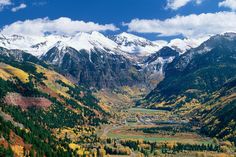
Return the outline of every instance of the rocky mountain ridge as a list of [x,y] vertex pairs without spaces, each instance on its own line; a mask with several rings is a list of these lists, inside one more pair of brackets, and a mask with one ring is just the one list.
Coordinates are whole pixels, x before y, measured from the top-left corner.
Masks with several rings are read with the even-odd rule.
[[[153,63],[145,61],[153,54],[157,54],[161,51],[165,51],[163,44],[158,44],[155,42],[127,33],[123,33],[113,36],[107,37],[98,32],[85,33],[81,32],[76,34],[73,36],[66,36],[50,35],[43,37],[36,37],[15,35],[8,37],[3,35],[0,39],[0,47],[1,47],[17,52],[17,50],[26,52],[31,54],[50,65],[51,65],[60,72],[72,80],[76,83],[81,83],[89,87],[104,88],[108,88],[127,85],[132,86],[136,85],[141,86],[148,86],[152,88],[163,78],[164,74],[163,66],[164,67],[173,60],[173,56],[165,56],[164,60],[162,56],[154,58],[157,60],[156,61],[152,60]],[[147,82],[145,78],[149,78]],[[169,48],[174,50],[174,48]]]

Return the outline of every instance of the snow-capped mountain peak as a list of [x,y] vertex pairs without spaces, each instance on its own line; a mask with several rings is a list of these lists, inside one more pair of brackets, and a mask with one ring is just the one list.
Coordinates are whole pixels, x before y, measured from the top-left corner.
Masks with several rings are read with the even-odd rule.
[[193,48],[195,48],[201,45],[201,43],[202,43],[208,39],[210,37],[203,37],[205,38],[193,39],[187,39],[189,38],[183,39],[174,39],[170,41],[167,45],[168,46],[174,49],[182,54],[189,50]]
[[78,51],[83,50],[90,52],[94,50],[101,50],[108,53],[123,55],[129,58],[133,56],[140,57],[147,56],[152,53],[156,52],[164,46],[155,43],[144,38],[136,36],[132,34],[126,33],[122,33],[112,37],[113,38],[108,38],[101,33],[95,31],[90,33],[80,32],[72,36],[65,36],[55,35],[51,34],[46,36],[22,36],[18,35],[6,36],[2,35],[0,39],[0,46],[9,49],[19,49],[32,54],[39,57],[46,53],[49,50],[54,47],[56,47],[60,49],[64,47],[72,47]]
[[113,41],[102,34],[98,32],[87,33],[81,32],[79,33],[78,33],[73,36],[50,35],[42,37],[30,36],[23,36],[17,35],[7,36],[1,35],[0,40],[0,47],[3,47],[9,49],[17,49],[22,50],[31,54],[39,57],[44,54],[49,50],[54,47],[56,47],[60,49],[64,47],[71,47],[79,51],[83,49],[83,50],[90,51],[96,49],[98,49],[106,51],[110,53],[112,53],[117,49],[118,45]]
[[17,49],[22,50],[29,53],[33,54],[34,56],[38,56],[42,54],[44,51],[48,50],[48,44],[47,40],[41,37],[22,36],[19,35],[5,36],[3,34],[1,39],[0,37],[0,47],[3,47],[9,49]]
[[79,33],[74,36],[68,41],[70,46],[74,48],[79,51],[80,50],[84,49],[85,50],[90,51],[94,49],[97,49],[113,51],[117,48],[118,45],[113,41],[106,37],[102,34],[94,31],[95,32],[89,33]]
[[119,49],[120,49],[125,52],[128,52],[128,54],[139,56],[147,56],[151,54],[156,52],[162,48],[163,47],[151,41],[141,37],[131,34],[124,32],[117,35],[110,37],[113,41],[119,45]]
[[145,46],[149,45],[153,45],[154,44],[150,41],[144,38],[136,36],[136,35],[131,34],[124,32],[122,33],[117,35],[113,38],[117,44],[124,46],[129,46],[136,45],[136,46],[140,45]]
[[66,49],[68,47],[69,47],[67,44],[61,41],[59,41],[54,45],[52,46],[55,47],[59,50],[62,51]]
[[109,53],[122,55],[131,59],[139,59],[143,57],[149,56],[149,55],[157,52],[165,46],[168,46],[174,48],[183,54],[187,50],[194,47],[198,46],[201,40],[198,41],[186,39],[182,40],[172,40],[170,43],[164,42],[151,41],[141,37],[128,33],[124,32],[114,36],[110,37],[110,38],[105,36],[99,32],[94,31],[90,33],[80,32],[72,36],[54,35],[53,34],[42,36],[29,36],[15,35],[7,36],[0,34],[0,46],[9,49],[17,49],[22,50],[31,54],[38,57],[42,56],[52,48],[56,47],[61,50],[64,47],[69,47],[73,48],[78,51],[83,50],[89,52],[99,50]]

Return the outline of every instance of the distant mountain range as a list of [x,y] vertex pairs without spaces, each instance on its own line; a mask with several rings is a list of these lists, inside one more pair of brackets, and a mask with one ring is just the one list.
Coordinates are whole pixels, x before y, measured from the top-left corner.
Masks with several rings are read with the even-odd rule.
[[[81,83],[89,87],[104,88],[109,88],[127,85],[131,86],[138,85],[147,87],[151,89],[164,78],[164,68],[177,56],[184,53],[187,50],[191,48],[187,40],[179,40],[178,42],[174,41],[171,43],[166,43],[148,40],[125,32],[117,35],[107,37],[98,32],[93,32],[91,33],[79,33],[73,36],[66,36],[50,35],[43,37],[21,36],[20,35],[6,36],[2,35],[0,39],[0,47],[15,51],[18,50],[28,53],[53,66],[61,73],[69,78],[76,83]],[[194,47],[198,46],[196,42],[193,46]]]
[[90,33],[78,33],[72,36],[48,35],[43,37],[39,36],[26,36],[18,35],[6,36],[2,34],[0,36],[0,46],[9,49],[17,49],[22,50],[35,56],[40,57],[52,48],[55,47],[63,48],[64,47],[72,47],[78,51],[82,50],[91,51],[96,49],[100,49],[110,53],[116,53],[128,56],[147,56],[161,49],[162,47],[167,46],[178,49],[178,50],[183,52],[193,47],[198,47],[199,43],[189,40],[182,40],[178,39],[174,40],[169,43],[162,41],[151,41],[141,37],[131,34],[125,32],[117,35],[107,37],[100,33],[95,31]]

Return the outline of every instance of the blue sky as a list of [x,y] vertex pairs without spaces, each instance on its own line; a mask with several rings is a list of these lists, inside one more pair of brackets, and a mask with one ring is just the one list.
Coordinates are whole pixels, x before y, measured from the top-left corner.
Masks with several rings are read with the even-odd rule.
[[[150,31],[140,26],[134,29],[131,21],[135,19],[156,20],[164,21],[167,19],[175,18],[177,16],[185,17],[194,14],[199,15],[203,13],[210,13],[214,14],[222,11],[233,14],[235,13],[233,7],[219,7],[219,3],[227,0],[178,0],[181,1],[190,1],[185,5],[176,9],[174,9],[167,6],[171,1],[171,0],[0,0],[0,8],[1,8],[1,1],[9,1],[12,3],[2,7],[0,14],[0,28],[2,28],[6,25],[9,25],[17,21],[33,20],[39,18],[43,18],[48,17],[49,20],[54,20],[63,17],[68,17],[73,21],[79,20],[79,21],[99,23],[101,25],[112,24],[120,30],[108,30],[103,32],[106,34],[115,34],[124,31],[130,31],[135,34],[146,37],[152,40],[161,39],[170,39],[183,36],[185,37],[190,34],[178,33],[174,32],[171,34],[166,33],[166,31],[160,31],[156,30],[154,31],[150,27]],[[25,3],[25,7],[20,8],[13,10],[13,8],[21,6],[20,5]],[[136,25],[141,25],[139,20]],[[157,36],[162,33],[161,37]],[[148,21],[149,23],[154,21]],[[128,23],[125,25],[122,23]],[[201,3],[196,2],[201,1]]]

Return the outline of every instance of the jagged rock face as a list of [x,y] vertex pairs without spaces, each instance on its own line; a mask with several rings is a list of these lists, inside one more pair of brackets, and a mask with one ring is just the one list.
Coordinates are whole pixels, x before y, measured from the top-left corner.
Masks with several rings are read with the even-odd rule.
[[96,49],[89,52],[84,50],[78,51],[70,47],[65,47],[61,49],[54,47],[45,54],[41,59],[54,66],[62,73],[67,76],[79,83],[91,87],[102,88],[106,88],[106,87],[110,88],[119,86],[128,85],[133,86],[131,85],[143,84],[144,80],[144,74],[139,71],[139,67],[134,65],[133,63],[123,56],[116,54],[104,52],[101,50]]
[[164,78],[165,74],[165,70],[168,64],[169,64],[177,57],[179,57],[179,52],[169,47],[165,47],[163,48],[157,52],[149,56],[145,59],[144,60],[142,64],[143,66],[143,70],[145,74],[146,78],[145,80],[148,87],[151,89],[155,88],[156,85]]
[[[18,60],[22,60],[22,58],[32,61],[32,55],[33,55],[48,63],[56,67],[58,71],[67,76],[75,82],[81,83],[84,85],[101,88],[128,85],[144,85],[152,89],[164,78],[165,70],[168,64],[172,62],[179,54],[177,51],[168,47],[162,47],[168,43],[161,44],[127,33],[122,33],[109,38],[98,32],[85,33],[81,32],[71,36],[48,35],[40,37],[32,36],[21,36],[17,35],[0,37],[0,46],[7,48],[9,52],[5,55],[11,56]],[[33,60],[38,62],[37,58],[33,58]],[[20,51],[28,53],[20,54]]]
[[157,52],[149,56],[144,60],[143,64],[150,66],[151,65],[156,65],[156,68],[153,70],[159,71],[163,73],[166,66],[167,65],[172,62],[175,58],[179,56],[179,52],[178,52],[175,50],[169,47],[165,47],[163,48]]
[[[108,87],[108,88],[117,86],[130,85],[142,85],[149,86],[151,89],[155,87],[158,82],[163,79],[165,68],[175,57],[176,53],[172,49],[164,48],[160,51],[159,51],[164,45],[127,33],[122,33],[109,38],[98,32],[85,33],[81,32],[71,36],[50,35],[41,37],[31,36],[21,36],[17,35],[0,37],[0,46],[7,48],[6,50],[9,51],[6,55],[11,56],[18,60],[27,59],[31,61],[33,55],[50,64],[57,68],[57,70],[68,77],[75,82],[85,85],[99,88]],[[28,53],[20,53],[20,51]],[[148,59],[145,60],[146,56]],[[36,61],[37,58],[33,59]]]
[[172,49],[168,47],[165,47],[163,48],[159,51],[158,52],[151,55],[146,59],[145,59],[144,63],[148,63],[149,64],[153,62],[160,57],[162,57],[164,59],[168,59],[168,58],[173,56],[174,57],[178,56],[179,54],[177,51]]
[[19,61],[17,62],[28,61],[42,65],[44,64],[43,61],[40,60],[36,57],[30,54],[23,52],[25,51],[17,50],[10,50],[0,47],[0,60]]
[[0,55],[3,57],[11,58],[18,61],[22,61],[26,58],[29,57],[33,57],[30,55],[25,54],[27,53],[23,53],[23,51],[17,50],[10,50],[0,47]]

